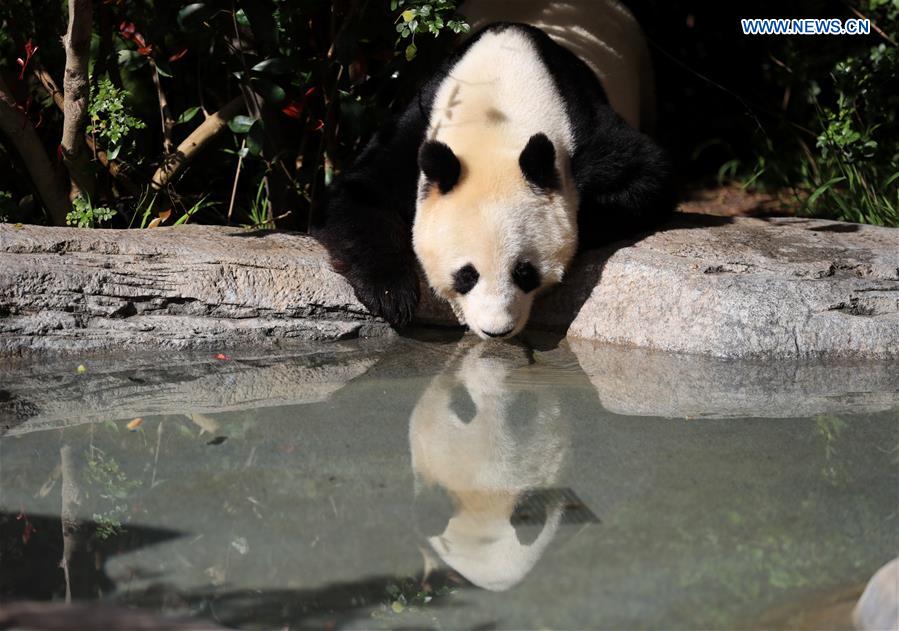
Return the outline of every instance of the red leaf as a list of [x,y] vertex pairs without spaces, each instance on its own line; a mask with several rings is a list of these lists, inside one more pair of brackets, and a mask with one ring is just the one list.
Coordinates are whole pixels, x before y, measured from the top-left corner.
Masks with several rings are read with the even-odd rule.
[[152,44],[151,46],[140,46],[137,50],[138,53],[143,56],[149,56],[152,54],[153,50]]
[[179,60],[185,56],[189,49],[185,47],[180,51],[172,55],[168,58],[169,62],[174,62]]
[[301,114],[305,103],[293,100],[282,108],[281,112],[287,116],[298,120],[301,116]]
[[231,359],[231,357],[222,353],[219,353],[214,356],[215,359],[223,361],[227,361]]
[[37,532],[35,527],[28,521],[26,520],[22,535],[23,544],[27,545],[31,538],[34,533]]
[[312,131],[318,131],[324,128],[324,122],[320,119],[318,119],[312,126]]
[[37,531],[28,519],[25,513],[23,508],[22,508],[16,518],[17,521],[24,520],[24,526],[22,535],[22,539],[23,543],[27,545],[30,540],[31,536]]
[[39,49],[39,47],[35,46],[30,38],[29,38],[24,45],[25,55],[24,61],[21,57],[15,60],[21,69],[19,76],[19,80],[23,79],[25,71],[32,57]]
[[131,39],[136,30],[135,24],[126,21],[122,21],[119,26],[119,30],[122,36],[127,39]]

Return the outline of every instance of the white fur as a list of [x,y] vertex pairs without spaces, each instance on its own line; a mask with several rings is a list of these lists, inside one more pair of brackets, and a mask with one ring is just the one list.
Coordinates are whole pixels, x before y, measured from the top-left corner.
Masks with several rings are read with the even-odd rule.
[[[433,289],[451,303],[458,317],[482,338],[492,333],[517,334],[526,325],[536,290],[526,294],[513,284],[512,271],[517,261],[527,260],[540,270],[543,288],[559,282],[577,247],[577,196],[568,163],[574,137],[560,96],[551,76],[525,33],[512,28],[484,34],[452,68],[436,94],[427,137],[448,144],[463,165],[460,182],[445,195],[421,181],[422,193],[419,199],[413,231],[413,246]],[[517,160],[532,135],[543,132],[555,146],[557,168],[561,176],[561,190],[547,195],[536,192],[523,176]],[[462,296],[452,290],[452,273],[469,263],[475,267],[481,278],[472,291]]]
[[463,12],[472,26],[472,32],[492,22],[503,21],[523,22],[540,28],[559,44],[565,47],[587,63],[600,79],[613,109],[635,129],[651,131],[655,120],[652,67],[648,48],[642,30],[633,15],[618,0],[465,0]]

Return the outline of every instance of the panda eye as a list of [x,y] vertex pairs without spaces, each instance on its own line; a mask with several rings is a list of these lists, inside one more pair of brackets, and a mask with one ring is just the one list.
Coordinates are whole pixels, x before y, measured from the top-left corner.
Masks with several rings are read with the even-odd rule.
[[460,421],[465,424],[470,423],[477,413],[477,406],[473,401],[467,389],[462,384],[458,384],[450,391],[450,408]]
[[523,292],[527,293],[539,287],[541,282],[539,271],[529,262],[523,261],[516,264],[512,272],[512,277],[513,281]]
[[479,272],[470,264],[468,264],[458,270],[453,275],[453,289],[460,294],[464,295],[473,289],[479,279]]

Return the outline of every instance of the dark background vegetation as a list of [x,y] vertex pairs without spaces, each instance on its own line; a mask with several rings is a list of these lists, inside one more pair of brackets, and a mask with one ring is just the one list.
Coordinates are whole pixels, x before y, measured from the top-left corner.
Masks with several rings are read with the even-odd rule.
[[[129,0],[0,0],[0,221],[141,228],[189,221],[305,230],[323,188],[351,162],[373,130],[407,101],[464,30],[464,5],[452,0],[241,0],[226,2]],[[723,184],[771,192],[780,211],[899,226],[899,0],[718,2],[635,0],[626,2],[645,28],[654,59],[660,115],[657,136],[672,154],[686,191]],[[873,20],[869,36],[743,36],[739,20],[746,17],[861,17]],[[68,58],[61,39],[68,26],[69,6],[83,28],[85,15],[92,17],[82,55],[91,95],[81,120],[65,100],[78,86],[64,70]]]

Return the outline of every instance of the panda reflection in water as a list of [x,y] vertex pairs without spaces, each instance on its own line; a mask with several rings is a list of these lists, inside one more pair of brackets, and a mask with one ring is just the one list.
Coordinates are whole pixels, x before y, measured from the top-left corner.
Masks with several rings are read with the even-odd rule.
[[[626,56],[591,57],[592,66],[538,28],[522,24],[491,23],[467,40],[424,87],[402,115],[379,131],[349,170],[340,176],[328,192],[324,215],[316,219],[313,232],[328,248],[335,269],[346,276],[360,301],[372,312],[399,326],[411,321],[420,295],[416,257],[433,291],[451,304],[459,320],[482,338],[504,338],[518,334],[527,323],[535,295],[560,281],[578,249],[594,247],[652,228],[676,205],[670,166],[661,149],[613,110],[597,74],[618,91],[622,78],[644,83],[647,78],[597,65],[626,64]],[[638,26],[622,6],[609,1],[579,3],[585,24],[595,24],[627,16],[630,33],[644,45]],[[622,116],[639,125],[640,117],[622,107],[641,108],[634,98],[618,101]],[[576,49],[586,58],[588,49],[606,46],[600,37],[586,37]],[[593,15],[606,9],[608,16]]]
[[[568,430],[554,384],[516,378],[517,371],[531,369],[524,355],[512,356],[518,348],[480,344],[457,354],[427,388],[411,413],[409,433],[411,459],[415,480],[417,527],[438,557],[476,586],[493,591],[506,590],[518,583],[533,567],[559,529],[567,504],[561,493],[553,492],[568,451]],[[448,497],[451,503],[447,510],[438,510],[439,501]],[[502,355],[488,354],[506,348]]]

